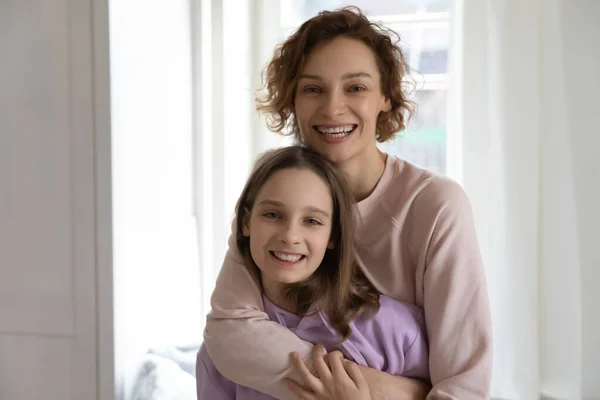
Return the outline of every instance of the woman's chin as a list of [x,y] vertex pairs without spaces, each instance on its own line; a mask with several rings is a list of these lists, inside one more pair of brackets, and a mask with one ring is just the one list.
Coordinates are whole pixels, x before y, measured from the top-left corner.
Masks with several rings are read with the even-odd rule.
[[335,164],[342,163],[348,160],[349,156],[348,151],[340,146],[335,146],[327,145],[317,144],[314,146],[308,145],[319,153],[322,157]]

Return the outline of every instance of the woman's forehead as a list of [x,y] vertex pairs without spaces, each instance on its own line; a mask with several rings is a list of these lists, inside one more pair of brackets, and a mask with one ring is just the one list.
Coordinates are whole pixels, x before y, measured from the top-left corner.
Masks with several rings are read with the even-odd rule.
[[316,46],[310,53],[305,63],[302,71],[302,75],[310,75],[323,77],[329,75],[339,75],[340,77],[352,74],[367,74],[371,76],[378,74],[378,70],[375,55],[371,48],[361,41],[356,39],[340,37],[333,40]]

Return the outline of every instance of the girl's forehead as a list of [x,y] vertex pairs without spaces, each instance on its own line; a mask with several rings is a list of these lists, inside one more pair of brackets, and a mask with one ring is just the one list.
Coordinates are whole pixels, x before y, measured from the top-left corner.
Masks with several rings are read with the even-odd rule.
[[306,168],[285,168],[274,172],[265,182],[260,191],[294,192],[302,192],[309,188],[329,192],[328,187],[323,178],[313,171]]
[[272,203],[277,203],[283,207],[298,207],[311,205],[318,205],[322,207],[332,208],[332,197],[328,186],[324,180],[313,171],[306,169],[283,169],[274,173],[269,178],[262,186],[258,192],[256,201],[260,203],[267,200]]

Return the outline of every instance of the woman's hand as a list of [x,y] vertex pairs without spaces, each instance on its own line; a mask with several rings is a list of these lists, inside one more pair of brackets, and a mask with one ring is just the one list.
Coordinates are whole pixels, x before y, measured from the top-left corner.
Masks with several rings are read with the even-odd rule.
[[308,369],[301,358],[297,353],[292,353],[292,360],[297,370],[305,385],[304,387],[291,380],[286,380],[291,390],[305,400],[371,400],[369,389],[368,385],[357,364],[351,361],[345,360],[341,352],[337,351],[327,354],[322,345],[317,345],[313,351],[313,360],[318,376],[313,375]]

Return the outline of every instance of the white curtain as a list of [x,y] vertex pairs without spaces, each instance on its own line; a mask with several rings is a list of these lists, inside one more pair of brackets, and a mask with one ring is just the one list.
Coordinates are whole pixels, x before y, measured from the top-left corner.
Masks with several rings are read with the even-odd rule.
[[[471,198],[487,270],[495,331],[495,358],[492,397],[496,399],[527,400],[540,399],[600,399],[600,338],[600,313],[594,307],[600,300],[596,287],[600,282],[600,257],[594,252],[600,224],[600,162],[595,153],[600,147],[600,135],[596,115],[600,114],[597,97],[600,93],[600,0],[457,0],[453,15],[452,108],[449,141],[449,167],[461,181]],[[275,134],[264,134],[264,122],[255,115],[250,89],[257,86],[258,70],[270,56],[276,36],[274,24],[258,23],[260,29],[251,35],[239,35],[257,22],[272,21],[275,10],[265,7],[264,0],[245,3],[207,0],[196,3],[194,34],[193,56],[195,81],[203,83],[195,94],[196,131],[197,183],[194,203],[200,225],[203,314],[208,306],[208,297],[221,260],[234,204],[256,152],[274,145]],[[256,52],[239,51],[254,48]]]
[[192,90],[190,44],[190,22],[189,3],[184,0],[138,2],[134,0],[110,1],[110,56],[111,92],[113,251],[115,376],[117,399],[128,399],[146,352],[151,348],[160,349],[177,345],[197,344],[201,340],[203,323],[198,300],[200,296],[196,223],[192,208]]
[[600,146],[598,122],[600,83],[600,1],[465,0],[457,5],[455,16],[456,47],[454,100],[460,105],[455,129],[462,135],[462,183],[471,197],[487,270],[494,325],[494,360],[493,398],[518,400],[549,399],[600,399],[600,329],[600,313],[594,307],[599,302],[600,258],[593,250],[600,220],[600,162],[594,153]]

